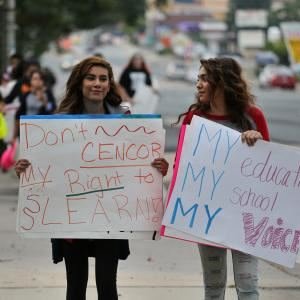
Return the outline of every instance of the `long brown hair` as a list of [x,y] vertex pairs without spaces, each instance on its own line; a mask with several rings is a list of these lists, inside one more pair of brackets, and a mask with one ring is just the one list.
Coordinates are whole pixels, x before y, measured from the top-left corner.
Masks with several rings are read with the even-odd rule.
[[[238,125],[241,129],[246,130],[251,129],[251,124],[245,114],[248,107],[255,104],[255,97],[250,93],[248,85],[242,75],[242,68],[233,58],[221,57],[223,58],[200,59],[201,68],[205,68],[207,75],[207,79],[213,92],[212,97],[214,97],[217,87],[223,88],[225,103],[230,121]],[[178,124],[181,118],[190,112],[196,110],[202,112],[208,112],[209,108],[210,108],[209,103],[202,103],[198,101],[198,96],[196,98],[196,102],[190,106],[187,112],[180,114],[176,123],[174,124]]]
[[70,75],[66,85],[66,91],[65,95],[60,104],[57,111],[64,113],[78,114],[83,112],[84,106],[83,102],[82,85],[83,80],[93,66],[99,66],[105,68],[108,72],[110,87],[110,89],[104,100],[104,104],[106,102],[111,105],[117,107],[122,101],[122,100],[118,92],[114,78],[112,68],[108,62],[102,58],[92,56],[85,59],[76,65],[74,67]]
[[142,70],[149,75],[151,74],[150,69],[145,60],[142,54],[137,52],[138,53],[133,54],[130,59],[126,67],[125,66],[125,70],[133,70],[135,69],[134,65],[134,61],[136,58],[140,58],[141,60],[142,61],[140,70]]

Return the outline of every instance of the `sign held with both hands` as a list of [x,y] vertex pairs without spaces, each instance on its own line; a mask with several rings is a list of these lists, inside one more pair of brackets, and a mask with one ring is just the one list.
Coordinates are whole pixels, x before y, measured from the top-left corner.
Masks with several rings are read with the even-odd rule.
[[150,163],[155,159],[163,156],[165,135],[161,118],[157,115],[54,115],[52,116],[30,116],[22,117],[20,123],[20,157],[28,159],[31,163],[26,172],[22,173],[20,179],[17,229],[23,236],[74,238],[80,233],[80,237],[91,238],[101,238],[109,232],[114,233],[122,231],[148,231],[159,230],[163,213],[162,184],[162,175]]

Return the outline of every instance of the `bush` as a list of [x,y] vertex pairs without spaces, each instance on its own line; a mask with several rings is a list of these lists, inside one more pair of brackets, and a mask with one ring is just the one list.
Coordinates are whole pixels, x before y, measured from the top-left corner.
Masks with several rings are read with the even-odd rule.
[[285,44],[284,41],[280,40],[281,41],[273,42],[268,42],[266,46],[266,50],[268,50],[272,51],[276,54],[278,55],[280,64],[288,65],[290,64],[289,59],[288,52]]

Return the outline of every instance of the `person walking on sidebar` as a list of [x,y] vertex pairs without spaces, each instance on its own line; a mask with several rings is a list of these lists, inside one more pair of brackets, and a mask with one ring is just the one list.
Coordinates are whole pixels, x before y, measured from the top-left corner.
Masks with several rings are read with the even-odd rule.
[[[242,132],[241,136],[242,142],[246,142],[249,146],[253,146],[258,139],[269,141],[269,133],[267,123],[263,113],[255,104],[254,100],[254,96],[250,94],[246,81],[242,78],[242,70],[239,64],[234,60],[230,58],[213,58],[206,60],[200,60],[201,64],[196,85],[197,91],[196,103],[192,104],[187,111],[181,114],[178,119],[177,124],[183,117],[183,124],[190,124],[194,115],[200,116]],[[227,249],[199,244],[199,248],[203,270],[203,274],[205,290],[205,300],[223,300],[225,296],[225,292],[227,276],[227,258],[226,260]],[[257,269],[258,261],[256,257],[231,249],[235,284],[239,300],[255,300],[259,299]]]
[[[129,247],[128,240],[108,239],[54,239],[53,248],[53,258],[55,263],[64,259],[66,269],[67,287],[66,300],[85,300],[88,277],[88,257],[91,256],[95,257],[95,273],[98,299],[105,300],[118,300],[117,285],[117,271],[119,259],[126,259],[129,254]],[[111,66],[106,60],[96,57],[88,57],[76,65],[73,69],[67,82],[66,93],[58,108],[58,113],[71,114],[111,114],[130,113],[127,108],[121,106],[122,100],[117,91]],[[169,165],[164,158],[159,158],[152,161],[152,166],[156,168],[165,176]],[[19,159],[15,166],[15,170],[18,176],[29,166],[30,162],[25,159]]]
[[152,87],[152,81],[151,74],[147,65],[142,55],[136,52],[130,59],[128,64],[125,68],[121,74],[119,82],[120,86],[122,89],[122,93],[124,98],[131,103],[133,101],[132,99],[140,87],[147,86]]

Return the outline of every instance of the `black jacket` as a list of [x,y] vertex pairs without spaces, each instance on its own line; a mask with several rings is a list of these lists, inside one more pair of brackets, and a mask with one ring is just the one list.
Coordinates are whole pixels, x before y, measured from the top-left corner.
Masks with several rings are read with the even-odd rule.
[[126,68],[121,75],[119,82],[122,87],[126,90],[127,94],[131,97],[133,97],[136,91],[133,88],[132,81],[130,75],[132,73],[141,73],[145,74],[145,84],[149,86],[152,86],[152,82],[150,74],[147,71],[143,70],[138,70],[131,68]]
[[[63,248],[63,239],[51,239],[52,247],[52,257],[53,263],[57,264],[58,263],[62,261],[64,257]],[[122,260],[126,260],[130,253],[129,244],[129,240],[119,239],[118,242],[118,258]],[[111,114],[116,113],[114,114],[127,113],[129,108],[120,106],[118,107],[113,107],[110,105],[106,103],[106,107],[107,111]],[[93,247],[90,247],[89,252],[89,256],[93,257],[95,255],[93,252]]]

